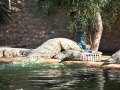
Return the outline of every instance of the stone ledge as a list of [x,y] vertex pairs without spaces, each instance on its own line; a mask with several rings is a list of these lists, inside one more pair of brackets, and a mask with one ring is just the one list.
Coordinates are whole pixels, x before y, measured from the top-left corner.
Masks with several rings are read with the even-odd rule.
[[[62,60],[54,59],[50,59],[40,58],[42,59],[42,63],[49,64],[61,64],[59,63],[66,64],[75,64],[80,65],[86,67],[95,68],[108,69],[115,69],[120,70],[120,64],[112,64],[104,65],[104,63],[102,62],[93,62],[85,61],[87,62],[83,61],[85,62],[81,61],[77,61],[73,60],[75,61],[72,60],[60,62]],[[4,62],[6,63],[13,62],[17,62],[15,63],[19,62],[18,63],[23,61],[24,60],[30,60],[28,58],[24,57],[17,57],[15,58],[0,58],[0,62]]]

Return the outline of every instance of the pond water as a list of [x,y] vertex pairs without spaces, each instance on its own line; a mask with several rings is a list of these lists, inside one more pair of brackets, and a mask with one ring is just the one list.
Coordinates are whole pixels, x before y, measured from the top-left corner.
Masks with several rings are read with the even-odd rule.
[[39,64],[16,65],[8,64],[0,64],[0,90],[120,90],[120,71],[114,70],[105,70],[93,68],[89,68],[81,67],[78,65],[61,65],[63,64],[57,65],[58,64],[54,65],[48,64],[49,65]]

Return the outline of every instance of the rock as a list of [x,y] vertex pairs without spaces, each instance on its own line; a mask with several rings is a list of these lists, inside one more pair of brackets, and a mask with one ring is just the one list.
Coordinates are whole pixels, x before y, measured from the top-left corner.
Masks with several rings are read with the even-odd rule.
[[111,56],[107,61],[109,62],[107,63],[120,63],[120,50],[118,51]]
[[[78,44],[77,46],[77,43],[71,40],[64,38],[54,38],[56,39],[51,39],[47,41],[37,48],[32,51],[33,52],[29,54],[28,57],[31,58],[36,57],[34,58],[38,57],[51,58],[53,58],[55,56],[60,58],[62,57],[59,57],[59,56],[64,54],[60,53],[62,51],[72,50],[76,50],[81,51],[82,50],[79,46]],[[59,55],[57,56],[55,55]]]

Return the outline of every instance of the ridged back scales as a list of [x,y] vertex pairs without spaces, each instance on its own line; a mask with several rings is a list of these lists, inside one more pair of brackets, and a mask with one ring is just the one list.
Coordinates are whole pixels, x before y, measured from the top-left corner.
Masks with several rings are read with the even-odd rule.
[[38,57],[51,58],[56,55],[60,52],[62,51],[60,50],[65,50],[63,51],[70,50],[78,50],[78,51],[82,50],[77,44],[77,43],[71,40],[64,38],[54,38],[56,39],[51,39],[47,41],[37,48],[33,50],[31,54],[28,55],[29,58]]

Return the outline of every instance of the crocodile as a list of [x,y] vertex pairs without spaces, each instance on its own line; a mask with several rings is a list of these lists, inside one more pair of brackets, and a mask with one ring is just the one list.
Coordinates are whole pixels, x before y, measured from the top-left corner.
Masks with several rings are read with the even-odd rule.
[[69,50],[78,51],[82,51],[83,50],[76,42],[69,39],[63,38],[53,38],[55,39],[50,39],[42,44],[42,45],[35,49],[26,57],[31,58],[32,58],[32,59],[41,57],[46,58],[54,58],[54,56],[58,55],[60,52]]
[[3,57],[13,58],[11,57],[24,57],[31,53],[31,52],[33,49],[17,48],[7,47],[0,47],[0,55],[1,59]]
[[107,63],[120,63],[120,50],[116,52],[107,60]]
[[81,49],[83,48],[74,41],[69,39],[63,38],[53,38],[55,39],[50,39],[43,43],[42,45],[35,49],[31,49],[17,48],[6,47],[0,48],[0,53],[1,57],[26,57],[26,61],[34,61],[38,60],[42,61],[42,58],[47,59],[56,59],[62,61],[68,59],[78,60],[89,61],[94,61],[98,60],[101,55],[101,52],[85,51],[87,50]]
[[63,38],[53,38],[55,39],[51,39],[47,41],[37,48],[32,51],[27,57],[31,59],[32,60],[43,58],[51,59],[51,58],[60,60],[62,61],[66,59],[69,59],[74,58],[72,59],[77,60],[92,61],[96,61],[100,60],[100,57],[102,53],[100,52],[91,51],[87,51],[81,48],[81,46],[76,43],[76,42],[69,39]]
[[93,62],[100,61],[100,57],[102,54],[102,52],[97,51],[99,52],[93,51],[88,51],[84,50],[82,51],[70,50],[66,50],[68,51],[63,51],[58,54],[55,56],[54,57],[54,58],[62,60],[70,59],[74,60],[85,61],[92,61]]

